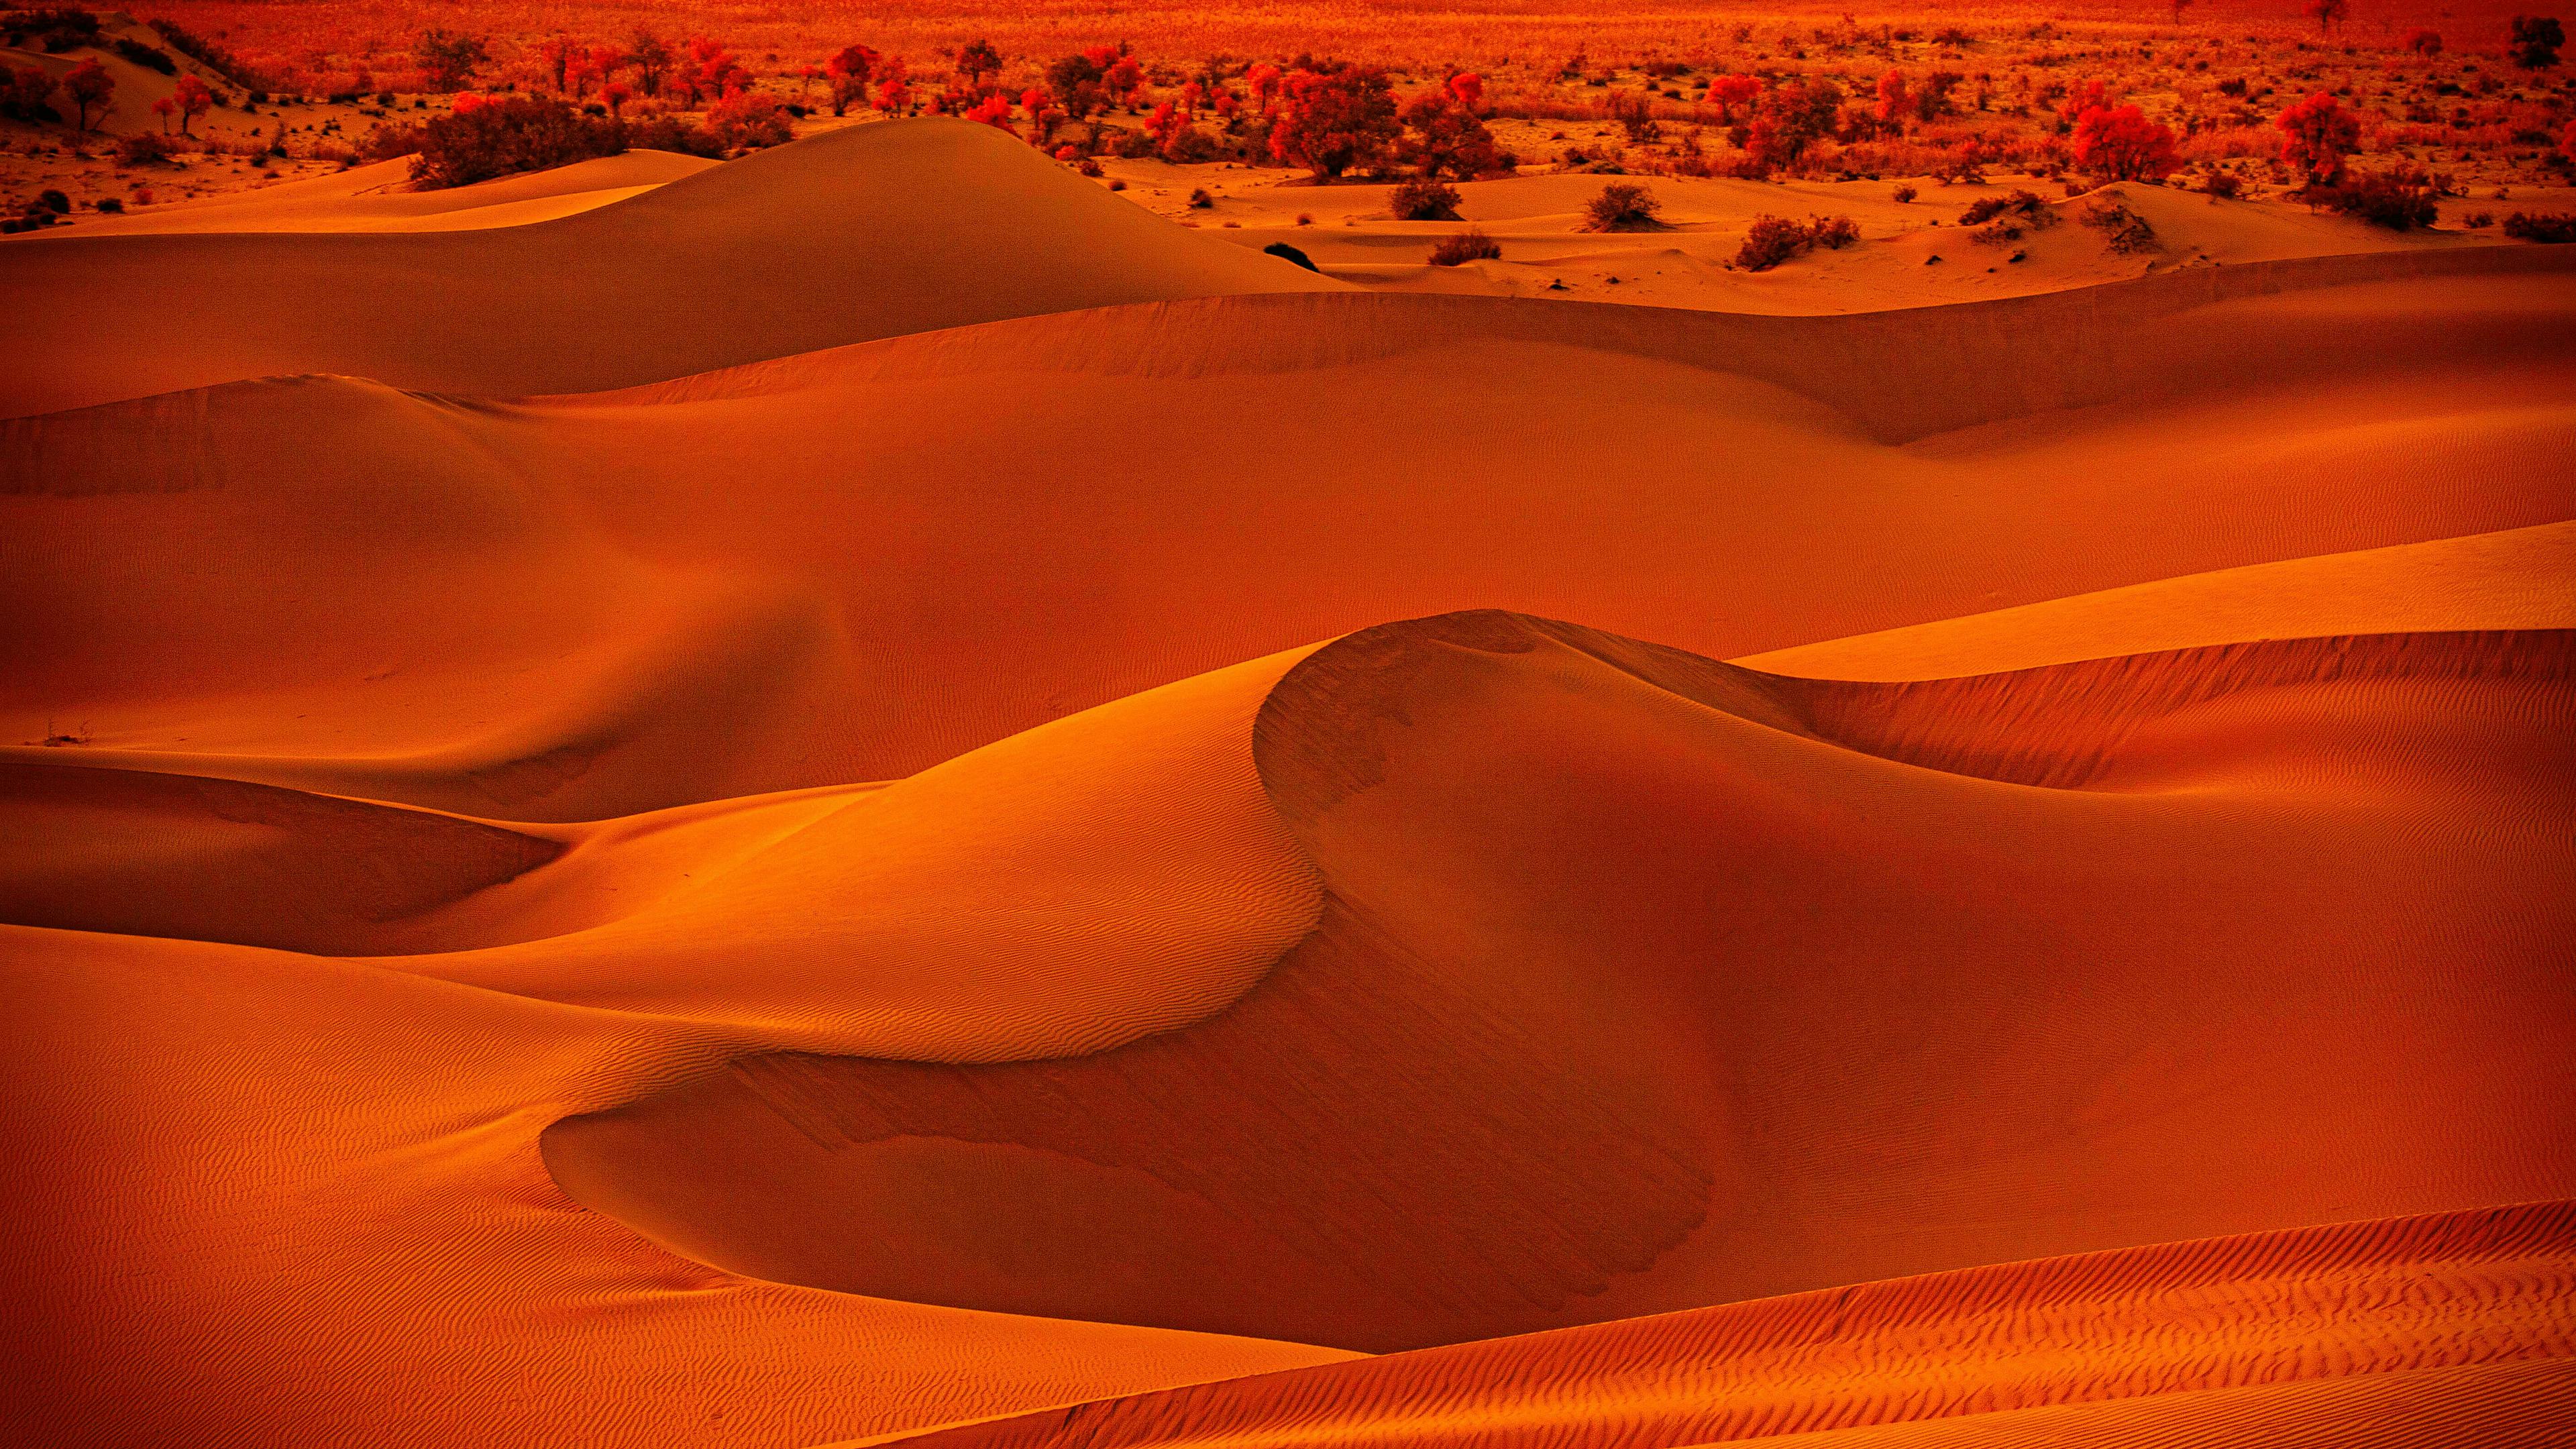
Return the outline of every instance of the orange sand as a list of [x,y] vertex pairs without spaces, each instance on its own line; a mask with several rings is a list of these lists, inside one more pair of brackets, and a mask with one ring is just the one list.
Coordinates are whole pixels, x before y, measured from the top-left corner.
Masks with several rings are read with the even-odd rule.
[[[2576,261],[2520,246],[2256,260],[1962,305],[1809,317],[1367,293],[1180,229],[967,127],[863,127],[673,179],[559,175],[451,211],[319,188],[197,233],[40,239],[12,249],[0,296],[149,284],[192,321],[147,346],[52,307],[0,386],[0,908],[14,1423],[41,1443],[826,1445],[927,1433],[957,1443],[2540,1443],[2569,1417],[2576,908]],[[433,234],[328,235],[524,205],[566,214]]]

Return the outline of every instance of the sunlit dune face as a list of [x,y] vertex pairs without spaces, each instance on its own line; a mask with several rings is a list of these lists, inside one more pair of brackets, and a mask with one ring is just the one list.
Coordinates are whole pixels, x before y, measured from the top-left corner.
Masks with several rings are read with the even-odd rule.
[[2045,14],[1336,11],[1034,8],[708,13],[182,1],[146,14],[0,10],[0,878],[0,1220],[12,1229],[17,1439],[60,1445],[690,1446],[1575,1445],[2553,1444],[2576,1396],[2576,246],[2576,91],[2550,16],[2257,13],[2229,0]]

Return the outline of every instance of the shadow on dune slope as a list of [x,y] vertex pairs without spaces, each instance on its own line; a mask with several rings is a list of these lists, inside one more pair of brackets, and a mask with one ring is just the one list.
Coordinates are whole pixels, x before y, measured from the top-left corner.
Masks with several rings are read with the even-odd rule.
[[[2204,571],[2566,520],[2576,424],[2576,287],[2543,250],[2491,248],[2426,260],[2485,272],[2397,277],[2377,257],[2151,280],[2128,288],[1874,318],[1748,318],[1451,298],[1211,297],[951,328],[606,394],[492,404],[333,378],[251,382],[0,423],[0,528],[20,544],[0,578],[0,714],[14,743],[91,722],[90,762],[213,774],[519,821],[597,818],[737,795],[901,776],[1074,710],[1385,619],[1497,604],[1729,657]],[[2539,605],[2499,619],[2483,606],[2336,617],[2293,633],[2576,621]],[[2180,636],[2191,643],[2283,633],[2286,583],[2258,584],[2233,633]]]
[[2576,1088],[2566,956],[2576,635],[2561,631],[2359,637],[2226,646],[1906,686],[1784,679],[1569,625],[1482,612],[1368,629],[1308,655],[1267,693],[1251,741],[1263,788],[1323,883],[1317,926],[1235,1005],[1198,1023],[1083,1057],[971,1066],[776,1054],[548,1132],[548,1164],[573,1196],[698,1259],[763,1278],[983,1308],[1394,1349],[1997,1261],[2303,1223],[2570,1195],[2576,1139],[2530,1105]]
[[[1212,293],[1341,287],[1313,273],[1179,228],[1107,193],[991,127],[936,119],[847,128],[683,177],[635,199],[552,221],[476,232],[387,235],[269,234],[106,236],[13,249],[0,278],[0,309],[22,319],[30,334],[0,367],[0,413],[28,414],[266,375],[336,372],[411,388],[493,395],[589,391],[669,378],[873,338],[1046,312]],[[123,294],[158,298],[149,344],[99,320],[95,300]]]
[[2319,1445],[2460,1449],[2547,1444],[2576,1380],[2576,1327],[2556,1306],[2576,1279],[2576,1204],[2556,1202],[2268,1232],[1981,1267],[1161,1391],[899,1439],[920,1449],[1100,1449],[1286,1442],[1365,1449],[1439,1445],[1499,1449],[1607,1445],[1646,1449],[1740,1441],[1852,1449],[2100,1444]]

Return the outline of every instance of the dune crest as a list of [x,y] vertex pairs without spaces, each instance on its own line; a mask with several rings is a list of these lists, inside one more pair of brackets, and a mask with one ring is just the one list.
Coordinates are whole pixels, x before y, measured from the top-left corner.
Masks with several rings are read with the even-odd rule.
[[1208,1445],[1284,1441],[1327,1446],[1616,1444],[1674,1446],[1746,1441],[1803,1446],[2180,1441],[2196,1443],[2541,1444],[2576,1374],[2576,1333],[2558,1306],[2576,1284],[2576,1205],[2557,1202],[2287,1230],[1984,1267],[1314,1368],[886,1440],[933,1449]]
[[[2471,1142],[2443,1125],[2473,1102],[2496,1112],[2576,1086],[2562,1055],[2576,1029],[2553,982],[2573,920],[2546,885],[2573,868],[2568,837],[2576,635],[2554,630],[2238,644],[1926,684],[1852,684],[1772,676],[1570,625],[1481,612],[1367,629],[1308,654],[1267,691],[1251,740],[1263,787],[1323,883],[1321,922],[1235,1005],[1201,1022],[1072,1060],[975,1067],[768,1056],[547,1134],[547,1162],[572,1195],[695,1257],[758,1276],[876,1294],[1384,1350],[2134,1241],[2562,1194],[2576,1184],[2576,1139],[2546,1123]],[[2504,919],[2477,904],[2487,889],[2527,904]]]
[[[857,341],[1022,315],[1209,293],[1342,287],[1312,272],[1167,225],[990,128],[952,119],[924,119],[835,131],[671,181],[627,200],[539,223],[453,233],[356,235],[305,233],[72,236],[15,251],[0,278],[0,306],[33,320],[29,351],[45,360],[0,364],[0,411],[23,415],[269,375],[322,372],[362,376],[399,387],[500,396],[620,387]],[[179,318],[146,349],[78,323],[78,313],[45,302],[123,280],[174,297]],[[792,289],[756,282],[793,275]]]

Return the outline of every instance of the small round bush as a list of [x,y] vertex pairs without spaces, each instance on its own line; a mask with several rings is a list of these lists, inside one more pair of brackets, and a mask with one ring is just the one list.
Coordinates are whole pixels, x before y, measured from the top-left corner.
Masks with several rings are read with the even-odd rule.
[[1415,179],[1397,185],[1390,197],[1391,210],[1397,219],[1408,221],[1453,221],[1459,219],[1458,207],[1462,199],[1460,193],[1453,187],[1438,181]]
[[1653,229],[1659,225],[1660,202],[1646,187],[1634,183],[1614,182],[1606,185],[1587,207],[1586,229],[1598,231],[1629,231]]
[[1501,252],[1498,244],[1476,227],[1470,226],[1465,231],[1444,238],[1432,251],[1429,260],[1433,266],[1454,267],[1472,260],[1492,260],[1500,258]]

